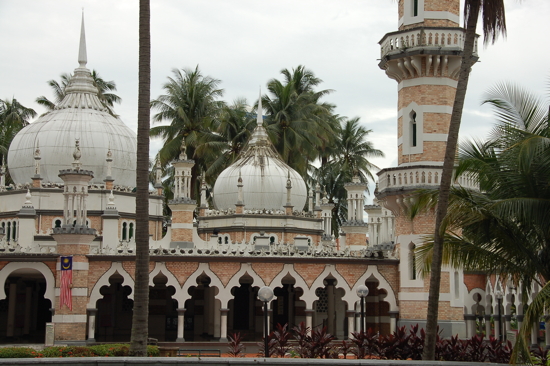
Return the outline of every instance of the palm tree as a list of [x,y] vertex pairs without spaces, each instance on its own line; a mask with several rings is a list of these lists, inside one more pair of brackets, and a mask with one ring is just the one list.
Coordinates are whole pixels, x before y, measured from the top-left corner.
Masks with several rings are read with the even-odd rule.
[[[192,181],[196,182],[198,176],[207,169],[206,161],[213,161],[214,151],[210,149],[199,149],[199,145],[220,140],[213,132],[214,127],[220,125],[217,121],[225,103],[216,99],[223,96],[223,90],[218,87],[220,80],[202,75],[198,65],[195,69],[173,70],[173,75],[163,87],[166,94],[160,96],[151,102],[151,106],[160,111],[153,116],[153,121],[160,122],[167,121],[171,124],[153,127],[150,132],[151,137],[160,137],[165,142],[158,155],[162,166],[166,166],[180,154],[180,148],[183,140],[185,141],[187,158],[195,160],[195,165],[192,170]],[[198,185],[193,190],[198,191]]]
[[442,223],[448,209],[450,189],[453,175],[455,158],[463,107],[465,99],[476,36],[476,29],[479,13],[482,12],[483,28],[486,43],[495,42],[498,34],[506,32],[504,0],[466,0],[464,6],[464,15],[466,27],[464,47],[458,81],[448,135],[439,191],[439,197],[436,212],[436,217],[434,239],[433,264],[430,276],[430,285],[428,301],[425,344],[422,359],[427,360],[434,360],[437,334],[437,326],[439,302],[439,292],[441,280],[442,247],[443,241]]
[[10,99],[0,100],[0,166],[6,159],[11,142],[17,133],[23,128],[29,124],[29,120],[35,117],[36,113],[33,109],[25,107],[18,102],[15,98]]
[[266,128],[271,140],[285,162],[304,176],[307,171],[308,163],[319,157],[320,147],[331,145],[337,124],[337,119],[332,113],[334,105],[319,102],[321,97],[331,92],[331,90],[314,91],[313,88],[322,81],[311,72],[301,65],[291,71],[284,69],[280,72],[284,75],[284,83],[276,79],[270,80],[267,85],[268,90],[271,95],[263,95],[262,103],[267,113]]
[[139,84],[138,107],[138,117],[136,187],[136,248],[135,289],[130,351],[130,356],[141,357],[147,356],[148,320],[149,294],[149,157],[150,105],[151,56],[150,21],[150,0],[140,0],[139,37]]
[[[532,94],[521,88],[508,84],[501,84],[490,91],[487,102],[494,107],[499,121],[487,142],[473,141],[466,144],[460,149],[460,159],[456,175],[466,175],[479,181],[480,191],[457,188],[451,190],[449,210],[442,224],[447,231],[442,252],[443,263],[468,270],[480,270],[493,274],[499,274],[512,282],[524,294],[529,293],[533,285],[537,284],[542,289],[528,307],[518,341],[519,347],[515,347],[515,356],[527,356],[525,337],[550,303],[550,265],[550,232],[548,223],[550,219],[550,188],[548,184],[550,177],[550,125],[548,107]],[[418,248],[417,255],[417,267],[429,272],[433,265],[433,242]],[[432,193],[421,198],[420,205],[434,207],[438,196]]]
[[347,214],[347,208],[346,204],[347,192],[344,187],[345,184],[351,181],[354,175],[357,175],[362,182],[374,181],[372,170],[379,168],[370,162],[368,158],[377,157],[384,157],[383,152],[374,148],[371,142],[367,140],[369,134],[373,130],[368,130],[360,125],[359,117],[350,119],[344,119],[336,137],[336,143],[330,158],[325,165],[313,170],[314,180],[324,187],[329,201],[335,205],[333,209],[333,224],[332,226],[334,235],[338,236],[339,227],[346,220]]
[[[117,90],[115,81],[105,81],[95,69],[91,73],[94,85],[98,90],[98,97],[111,114],[116,117],[113,110],[114,103],[121,104],[121,98],[117,95],[111,92]],[[52,89],[54,94],[54,101],[50,101],[47,97],[41,96],[36,99],[36,103],[46,108],[48,112],[53,110],[57,104],[63,100],[65,96],[65,90],[69,83],[72,77],[72,74],[63,73],[60,77],[61,81],[59,82],[52,79],[47,82]]]
[[[207,156],[204,150],[212,150],[210,154],[211,160],[206,162],[208,167],[205,173],[208,183],[213,184],[220,173],[235,161],[246,144],[253,130],[256,125],[254,116],[248,110],[248,105],[246,99],[241,98],[235,100],[232,105],[223,106],[218,119],[214,120],[212,127],[214,134],[211,140],[200,145],[197,149],[197,154],[201,156]],[[214,136],[218,137],[216,140]]]

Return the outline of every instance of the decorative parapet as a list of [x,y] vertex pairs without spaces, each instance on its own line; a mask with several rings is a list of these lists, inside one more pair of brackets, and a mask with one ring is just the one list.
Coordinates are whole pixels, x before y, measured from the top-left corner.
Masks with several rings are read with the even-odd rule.
[[[402,54],[406,51],[423,50],[431,50],[439,52],[444,51],[457,51],[461,52],[464,48],[465,33],[465,29],[458,27],[454,28],[446,27],[419,27],[401,31],[387,33],[379,42],[381,49],[381,58],[390,57],[394,55]],[[477,38],[474,47],[474,56],[477,56]]]
[[[242,213],[245,215],[260,215],[281,216],[285,216],[286,214],[284,210],[258,209],[247,209]],[[231,209],[219,210],[206,210],[205,215],[206,217],[213,216],[228,216],[236,214],[236,209],[230,208]],[[315,218],[314,213],[307,211],[293,211],[292,215],[296,217],[304,217]]]
[[169,201],[169,204],[191,204],[196,205],[196,200],[194,200],[188,197],[180,197]]
[[[442,170],[442,166],[419,165],[417,166],[412,166],[388,168],[378,172],[379,179],[378,184],[378,194],[382,193],[387,190],[391,189],[400,190],[413,190],[421,188],[437,188],[440,184]],[[472,177],[464,176],[460,176],[452,185],[460,186],[471,189],[478,189],[478,184]]]

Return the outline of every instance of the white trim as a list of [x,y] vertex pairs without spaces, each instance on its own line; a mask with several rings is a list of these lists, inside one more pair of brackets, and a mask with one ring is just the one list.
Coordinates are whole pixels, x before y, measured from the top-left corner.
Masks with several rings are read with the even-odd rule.
[[172,229],[191,229],[193,228],[193,224],[191,223],[172,223]]
[[437,167],[441,167],[443,166],[443,162],[441,161],[419,161],[421,162],[417,162],[403,163],[398,166],[401,167],[414,166],[425,165],[433,165]]
[[50,300],[53,308],[55,305],[55,278],[50,268],[45,264],[41,262],[10,262],[0,270],[0,300],[6,299],[6,294],[4,290],[6,280],[13,271],[20,269],[30,269],[35,270],[41,273],[44,277],[46,281],[46,290],[43,298]]
[[[427,292],[399,292],[399,298],[401,302],[401,300],[410,301],[427,301],[428,299],[429,293]],[[451,297],[449,293],[440,293],[439,297],[439,301],[445,301],[449,302],[451,301]],[[462,304],[461,306],[458,307],[462,307]]]
[[458,24],[460,24],[460,16],[451,12],[447,11],[425,11],[424,14],[424,19],[432,19],[445,20],[449,20]]
[[105,272],[98,280],[93,287],[90,292],[90,297],[86,308],[96,308],[96,302],[104,296],[100,294],[100,290],[102,286],[110,286],[109,279],[112,275],[116,272],[123,277],[123,285],[132,287],[132,292],[128,296],[128,298],[133,300],[134,296],[134,281],[127,271],[123,267],[121,262],[112,262],[110,269]]
[[87,321],[87,315],[54,315],[52,318],[52,322],[57,323],[86,323]]
[[[435,113],[448,114],[452,114],[452,110],[453,108],[452,106],[440,105],[422,105],[422,106],[424,113]],[[403,117],[404,111],[408,108],[404,107],[406,108],[401,108],[398,112],[398,118]]]
[[[77,262],[73,261],[72,265],[72,269],[75,270],[89,270],[89,262]],[[56,264],[56,270],[59,271],[61,270],[60,264],[58,261]]]
[[449,86],[455,88],[457,87],[457,81],[446,77],[418,77],[420,78],[406,79],[398,83],[398,92],[403,88],[424,85],[430,85]]
[[[72,288],[71,290],[72,296],[76,296],[87,297],[88,295],[88,288]],[[60,296],[60,288],[55,288],[55,297]]]
[[446,142],[448,134],[434,133],[426,133],[428,134],[424,134],[424,137],[423,139],[426,143],[426,141],[433,142]]

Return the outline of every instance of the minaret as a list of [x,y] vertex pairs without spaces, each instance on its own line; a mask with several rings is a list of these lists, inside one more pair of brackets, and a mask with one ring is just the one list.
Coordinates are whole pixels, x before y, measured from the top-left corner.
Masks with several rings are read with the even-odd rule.
[[171,247],[188,248],[193,248],[193,213],[196,207],[196,201],[191,198],[192,176],[191,172],[195,160],[187,159],[185,141],[183,137],[182,139],[179,158],[172,163],[175,170],[174,185],[174,198],[169,202],[169,206],[172,212],[172,230]]
[[344,186],[347,192],[347,202],[348,216],[347,221],[342,224],[341,228],[345,235],[345,246],[366,246],[367,232],[368,228],[363,219],[364,205],[364,193],[369,184],[361,182],[359,177],[356,173],[350,182],[345,184]]
[[5,188],[6,179],[5,178],[6,173],[5,156],[3,156],[2,161],[2,163],[0,167],[0,191],[4,190]]
[[156,163],[156,172],[155,183],[154,187],[157,191],[157,193],[160,197],[163,193],[162,176],[162,170],[160,160],[159,158]]
[[107,171],[106,176],[104,180],[105,184],[105,189],[108,190],[112,190],[114,186],[114,179],[112,176],[112,164],[113,160],[112,156],[113,156],[111,149],[109,148],[106,155],[106,165]]
[[35,174],[32,178],[32,187],[35,188],[41,188],[41,183],[42,179],[40,175],[40,165],[41,155],[38,141],[36,147],[34,154],[35,168]]
[[[435,219],[433,211],[417,216],[413,222],[408,219],[406,213],[410,204],[411,194],[420,188],[438,189],[439,185],[449,127],[464,43],[465,30],[459,27],[460,0],[399,0],[399,30],[385,35],[380,42],[381,48],[381,60],[379,65],[390,78],[398,81],[398,166],[382,170],[378,173],[379,183],[376,195],[379,203],[395,215],[395,232],[396,248],[400,255],[400,325],[422,324],[426,318],[426,284],[415,273],[413,249],[423,242],[423,236],[433,234],[435,229]],[[461,305],[454,308],[450,301],[441,301],[440,306],[440,324],[445,334],[458,334],[465,337]],[[442,286],[442,297],[451,298],[449,284],[446,289]],[[443,274],[442,283],[450,284],[450,276],[448,272]],[[477,44],[474,54],[477,58]]]

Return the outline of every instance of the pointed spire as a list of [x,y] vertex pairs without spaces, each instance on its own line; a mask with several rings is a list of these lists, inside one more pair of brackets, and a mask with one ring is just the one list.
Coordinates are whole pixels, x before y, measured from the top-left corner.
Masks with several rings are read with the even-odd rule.
[[263,114],[262,101],[261,88],[260,86],[259,97],[257,112],[257,125],[259,126],[263,126]]
[[114,202],[115,198],[113,194],[113,190],[111,190],[109,195],[108,198],[108,207],[113,207],[115,205]]
[[31,202],[32,196],[30,192],[30,189],[27,189],[27,193],[25,197],[26,199],[27,200],[23,203],[26,205],[32,205],[32,200]]
[[87,63],[87,57],[86,44],[85,33],[84,18],[84,14],[82,10],[82,17],[81,28],[80,41],[79,50],[78,61],[81,68],[85,68]]
[[75,170],[80,170],[81,166],[81,162],[80,161],[81,155],[80,144],[79,139],[75,139],[75,149],[73,153],[74,162],[72,164]]

